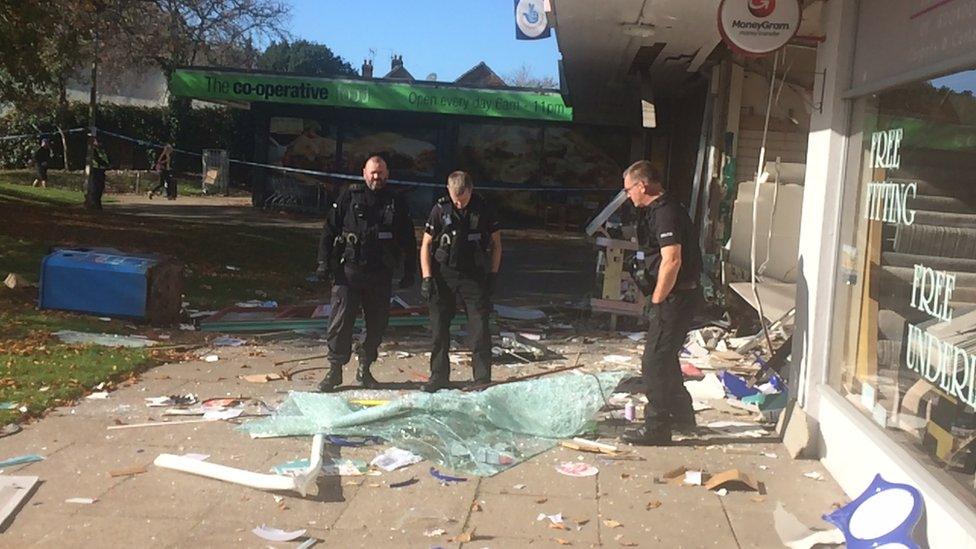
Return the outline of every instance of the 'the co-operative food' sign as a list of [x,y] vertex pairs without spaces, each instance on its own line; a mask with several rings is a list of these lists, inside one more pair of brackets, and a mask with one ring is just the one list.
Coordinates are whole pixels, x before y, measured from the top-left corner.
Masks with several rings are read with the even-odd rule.
[[176,69],[170,79],[169,90],[175,95],[204,100],[277,103],[424,112],[489,117],[515,118],[567,122],[572,120],[572,109],[566,105],[558,92],[501,89],[497,90],[478,89],[365,80],[340,79],[197,69]]
[[767,54],[775,51],[784,46],[796,33],[799,27],[801,18],[801,9],[798,0],[723,0],[718,9],[718,23],[720,32],[725,42],[737,53],[754,56]]

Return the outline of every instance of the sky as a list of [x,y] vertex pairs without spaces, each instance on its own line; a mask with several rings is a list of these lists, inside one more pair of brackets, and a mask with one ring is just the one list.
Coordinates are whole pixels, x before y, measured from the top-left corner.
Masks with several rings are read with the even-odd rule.
[[551,76],[558,81],[557,61],[560,57],[554,33],[547,39],[529,41],[515,40],[514,0],[288,0],[292,7],[292,16],[289,28],[295,38],[323,43],[359,70],[365,58],[374,58],[374,75],[381,76],[389,72],[391,54],[401,55],[406,69],[417,79],[423,79],[435,72],[439,81],[452,81],[482,60],[504,79],[525,63],[535,77]]

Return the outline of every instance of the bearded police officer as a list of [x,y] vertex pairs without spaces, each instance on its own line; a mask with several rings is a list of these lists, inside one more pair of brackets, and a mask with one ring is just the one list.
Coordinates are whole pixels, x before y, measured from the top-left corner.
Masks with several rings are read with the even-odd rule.
[[647,403],[643,427],[624,432],[623,439],[634,444],[668,444],[671,440],[672,428],[694,427],[695,421],[691,398],[684,386],[678,357],[702,297],[699,281],[702,267],[702,260],[695,228],[685,208],[663,188],[659,172],[650,162],[643,160],[635,163],[624,171],[624,190],[638,210],[637,232],[640,249],[636,258],[643,272],[634,276],[647,295],[649,325],[642,362],[642,375],[646,388]]
[[434,392],[449,385],[450,366],[448,353],[450,348],[450,324],[456,312],[458,297],[465,303],[467,315],[467,328],[473,352],[472,365],[475,384],[489,383],[491,379],[491,346],[489,324],[491,308],[490,298],[495,288],[502,253],[501,236],[494,211],[480,195],[474,193],[471,177],[464,171],[454,171],[447,179],[448,196],[438,200],[431,211],[421,243],[422,296],[429,304],[433,342],[430,365],[431,371],[429,382],[422,389],[428,392]]
[[319,267],[315,273],[323,280],[334,279],[331,296],[331,315],[327,335],[329,372],[319,385],[319,391],[330,392],[342,383],[342,368],[351,358],[352,333],[360,306],[363,310],[367,336],[360,349],[356,379],[369,389],[377,384],[370,371],[370,366],[376,360],[379,346],[388,323],[393,274],[401,265],[404,271],[398,287],[404,289],[414,285],[416,264],[416,237],[405,202],[387,188],[388,169],[383,157],[373,156],[367,160],[363,172],[364,184],[354,184],[343,190],[327,216],[319,248]]

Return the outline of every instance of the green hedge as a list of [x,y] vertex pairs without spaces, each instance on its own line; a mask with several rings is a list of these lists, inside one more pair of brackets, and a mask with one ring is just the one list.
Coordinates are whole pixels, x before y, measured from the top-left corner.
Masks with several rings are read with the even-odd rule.
[[[250,159],[253,149],[254,122],[250,111],[214,107],[184,110],[179,132],[184,136],[176,145],[178,149],[198,152],[205,148],[227,149],[232,158]],[[97,128],[155,143],[164,143],[168,134],[165,122],[168,108],[113,105],[99,105]],[[142,170],[151,168],[159,149],[143,146],[103,134],[101,140],[111,159],[114,168]],[[23,113],[14,108],[0,116],[0,137],[9,135],[51,133],[57,132],[53,111],[49,116],[39,116]],[[38,143],[37,137],[13,140],[0,140],[0,169],[26,168]],[[69,168],[73,170],[84,168],[86,133],[69,133],[68,140]],[[67,128],[88,127],[88,105],[83,103],[71,103],[67,118]],[[200,171],[200,157],[178,154],[174,158],[176,171]],[[60,135],[50,135],[52,151],[51,169],[63,168],[63,149]]]

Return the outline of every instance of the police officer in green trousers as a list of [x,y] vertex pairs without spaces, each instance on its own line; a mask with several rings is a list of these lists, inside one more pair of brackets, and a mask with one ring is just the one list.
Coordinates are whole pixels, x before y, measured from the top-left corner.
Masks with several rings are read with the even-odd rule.
[[327,337],[329,371],[317,388],[323,392],[331,392],[342,383],[342,368],[351,358],[352,334],[360,306],[363,311],[367,335],[358,355],[357,381],[367,388],[375,387],[377,382],[370,372],[370,365],[377,359],[378,349],[388,323],[393,274],[402,265],[403,273],[399,283],[399,289],[411,288],[415,281],[417,245],[414,228],[404,201],[387,188],[386,183],[389,174],[386,162],[379,156],[372,156],[366,162],[363,172],[364,184],[353,184],[343,190],[327,215],[319,247],[319,266],[316,273],[322,281],[333,280],[331,296],[331,313]]
[[473,352],[473,377],[476,384],[488,383],[491,379],[491,346],[489,320],[491,309],[491,296],[494,291],[502,254],[501,236],[494,211],[480,195],[475,194],[471,177],[464,171],[454,171],[447,179],[448,196],[440,198],[432,208],[421,243],[422,298],[429,303],[433,341],[430,365],[431,371],[429,382],[423,386],[423,391],[434,392],[449,385],[450,324],[456,312],[458,298],[465,304],[467,315],[467,328]]
[[685,208],[663,188],[659,172],[649,161],[634,162],[624,173],[624,189],[638,212],[637,232],[640,249],[635,261],[641,265],[634,271],[635,279],[648,299],[648,329],[642,361],[642,376],[646,389],[647,403],[642,427],[624,432],[622,439],[630,443],[647,445],[666,444],[671,441],[672,429],[694,427],[695,419],[691,398],[683,383],[679,354],[698,308],[703,300],[699,283],[702,267],[702,259],[695,228]]

